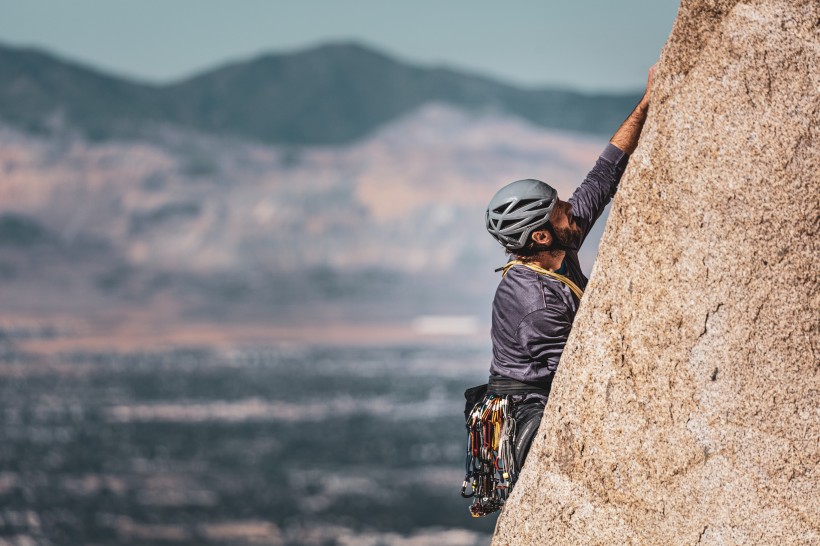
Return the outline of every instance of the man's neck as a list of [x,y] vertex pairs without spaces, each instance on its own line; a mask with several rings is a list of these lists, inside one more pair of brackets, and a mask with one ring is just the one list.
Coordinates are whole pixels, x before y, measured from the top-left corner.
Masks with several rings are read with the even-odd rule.
[[543,252],[532,257],[532,259],[526,261],[536,264],[550,271],[555,271],[561,268],[566,252],[562,251],[553,254],[548,251],[547,252]]

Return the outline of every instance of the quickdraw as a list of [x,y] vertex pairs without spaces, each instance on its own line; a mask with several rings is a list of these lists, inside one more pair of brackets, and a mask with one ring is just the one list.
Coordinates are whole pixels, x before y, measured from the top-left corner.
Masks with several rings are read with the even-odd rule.
[[489,394],[474,406],[466,422],[468,433],[467,452],[465,466],[466,475],[461,490],[462,497],[475,499],[470,507],[470,512],[473,517],[481,517],[501,509],[505,502],[516,477],[516,471],[512,448],[514,440],[516,425],[510,396]]

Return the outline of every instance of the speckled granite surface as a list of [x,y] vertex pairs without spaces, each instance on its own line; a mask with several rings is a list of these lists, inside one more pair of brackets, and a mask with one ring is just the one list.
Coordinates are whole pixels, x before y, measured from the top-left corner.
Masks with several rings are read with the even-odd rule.
[[820,373],[818,322],[820,315],[818,227],[820,207],[820,1],[774,1],[684,0],[655,74],[649,118],[616,197],[596,263],[560,367],[539,434],[521,478],[498,523],[493,544],[795,544],[820,542]]

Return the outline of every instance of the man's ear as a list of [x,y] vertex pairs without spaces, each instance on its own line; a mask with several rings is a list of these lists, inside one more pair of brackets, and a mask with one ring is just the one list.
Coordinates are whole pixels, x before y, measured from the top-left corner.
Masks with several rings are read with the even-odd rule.
[[549,231],[543,230],[534,231],[531,235],[532,240],[540,245],[549,246],[552,241],[552,237]]

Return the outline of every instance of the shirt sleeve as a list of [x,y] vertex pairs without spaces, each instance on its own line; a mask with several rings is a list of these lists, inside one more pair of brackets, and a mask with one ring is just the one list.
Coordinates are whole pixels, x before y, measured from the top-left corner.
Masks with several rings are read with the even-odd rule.
[[551,372],[555,372],[558,366],[561,355],[571,329],[571,322],[567,314],[555,306],[549,306],[533,312],[526,316],[519,325],[516,334],[518,340],[525,353],[529,355],[539,366],[544,366]]
[[583,230],[583,242],[606,206],[614,196],[617,190],[619,182],[629,160],[629,155],[614,145],[609,143],[597,160],[595,165],[582,183],[568,200],[571,207],[571,213],[577,223]]

